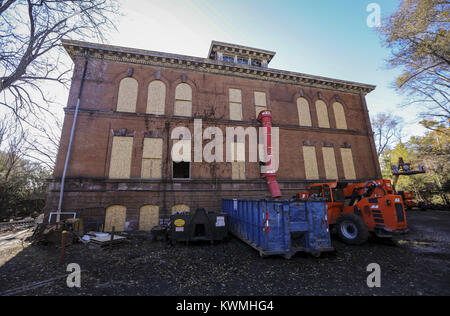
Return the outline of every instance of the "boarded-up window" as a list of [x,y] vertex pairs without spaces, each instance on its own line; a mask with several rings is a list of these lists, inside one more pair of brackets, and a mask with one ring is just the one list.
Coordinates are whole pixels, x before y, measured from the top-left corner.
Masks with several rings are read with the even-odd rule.
[[185,83],[180,83],[182,84],[177,85],[175,93],[175,104],[174,115],[181,116],[192,116],[192,89],[189,85]]
[[154,227],[155,226],[159,225],[159,207],[156,205],[145,205],[140,208],[139,226],[139,230],[143,231],[147,231]]
[[147,110],[146,112],[150,114],[164,114],[165,109],[166,87],[163,82],[159,80],[155,80],[150,83],[148,89]]
[[233,142],[232,145],[231,149],[231,153],[232,161],[237,162],[244,162],[245,160],[245,142]]
[[162,148],[163,140],[160,138],[145,138],[144,141],[143,151],[142,164],[141,177],[151,179],[161,179],[162,155]]
[[232,156],[233,160],[232,165],[232,179],[235,180],[244,180],[245,178],[245,143],[237,142],[233,142],[232,147]]
[[104,232],[112,232],[113,228],[113,226],[116,232],[124,231],[125,227],[126,215],[126,207],[124,206],[118,205],[114,205],[107,208],[106,211],[105,221]]
[[319,127],[325,128],[329,128],[330,127],[328,115],[327,107],[324,101],[320,100],[319,100],[317,101],[316,102],[316,110],[318,119],[318,123]]
[[245,162],[232,162],[232,179],[235,180],[245,180]]
[[336,102],[334,103],[333,104],[333,109],[335,117],[336,124],[336,128],[339,129],[347,129],[347,125],[345,116],[345,112],[342,104],[337,102]]
[[335,157],[334,148],[332,147],[324,147],[322,148],[324,163],[325,171],[326,175],[326,179],[334,179],[332,180],[338,179],[337,169]]
[[136,107],[138,92],[138,82],[134,78],[128,77],[121,80],[119,87],[118,99],[117,104],[117,111],[124,112],[136,112]]
[[259,113],[262,111],[267,109],[266,93],[262,92],[254,92],[255,103],[256,111],[256,117],[258,117]]
[[311,118],[309,105],[308,101],[304,98],[298,98],[297,101],[297,105],[299,121],[299,125],[302,126],[312,126],[311,122]]
[[109,178],[118,179],[126,179],[130,178],[131,166],[132,151],[133,145],[133,137],[114,136],[113,141],[111,153],[110,167],[109,174]]
[[243,119],[242,112],[242,94],[240,89],[229,89],[229,95],[230,115],[230,120],[241,120]]
[[178,212],[190,212],[190,209],[188,205],[182,204],[176,204],[178,205],[174,205],[171,210],[172,214],[174,214]]
[[303,146],[303,156],[304,160],[305,172],[306,179],[311,180],[319,179],[318,169],[317,164],[316,153],[315,146]]
[[356,175],[354,165],[353,157],[351,148],[341,148],[341,154],[344,171],[345,179],[351,180],[355,180],[356,179]]

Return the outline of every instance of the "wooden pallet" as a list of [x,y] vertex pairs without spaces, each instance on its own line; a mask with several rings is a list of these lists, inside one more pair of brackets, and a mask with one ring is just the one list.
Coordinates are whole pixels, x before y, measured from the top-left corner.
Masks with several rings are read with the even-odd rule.
[[111,240],[111,236],[109,235],[110,236],[100,237],[92,237],[90,238],[90,242],[89,244],[102,248],[102,247],[111,246],[115,245],[120,244],[126,241],[126,237],[115,235],[113,240]]

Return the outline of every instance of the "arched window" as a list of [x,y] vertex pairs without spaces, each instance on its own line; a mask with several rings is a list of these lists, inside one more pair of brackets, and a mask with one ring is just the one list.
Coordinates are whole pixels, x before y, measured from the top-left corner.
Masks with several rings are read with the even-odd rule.
[[172,214],[174,214],[178,212],[190,212],[190,209],[188,205],[182,204],[176,204],[178,205],[174,205],[171,210]]
[[311,120],[310,109],[308,101],[304,98],[298,98],[297,101],[297,105],[299,121],[299,125],[302,126],[311,126]]
[[120,81],[118,97],[117,104],[117,111],[124,112],[136,112],[136,107],[138,92],[138,82],[134,78],[128,77]]
[[155,226],[159,225],[159,207],[156,205],[145,205],[140,208],[139,225],[139,230],[143,231],[147,231],[154,227]]
[[318,123],[319,127],[326,128],[330,128],[329,120],[328,115],[327,106],[324,101],[320,100],[317,100],[316,103],[316,110],[318,119]]
[[148,91],[147,108],[146,113],[151,114],[164,114],[165,110],[166,89],[166,85],[162,81],[158,80],[155,80],[150,83],[148,87]]
[[104,232],[112,232],[113,227],[116,232],[123,231],[124,231],[125,227],[126,215],[126,207],[121,205],[112,205],[107,208],[106,211],[105,219]]
[[176,88],[175,95],[175,104],[174,115],[181,116],[192,116],[192,89],[188,84],[184,83],[180,83]]
[[338,102],[334,102],[336,103],[333,103],[333,109],[335,117],[336,124],[336,128],[339,129],[347,129],[347,125],[345,116],[345,112],[342,104]]

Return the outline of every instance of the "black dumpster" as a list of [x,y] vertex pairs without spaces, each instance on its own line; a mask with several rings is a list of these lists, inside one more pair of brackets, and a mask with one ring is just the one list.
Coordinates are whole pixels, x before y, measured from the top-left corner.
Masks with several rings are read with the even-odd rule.
[[198,209],[193,213],[177,213],[171,216],[171,220],[169,226],[169,237],[172,243],[181,242],[189,243],[191,241],[209,241],[212,243],[215,241],[222,241],[227,236],[228,228],[228,221],[227,214],[222,213],[208,212],[204,209]]

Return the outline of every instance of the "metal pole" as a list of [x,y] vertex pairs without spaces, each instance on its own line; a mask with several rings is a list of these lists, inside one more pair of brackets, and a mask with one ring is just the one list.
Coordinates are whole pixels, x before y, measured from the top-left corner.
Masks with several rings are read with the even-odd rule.
[[81,97],[85,79],[86,71],[88,64],[88,53],[85,49],[85,63],[81,80],[80,88],[73,121],[72,126],[68,148],[62,177],[61,182],[59,198],[56,222],[60,222],[60,214],[62,210],[62,206],[64,190],[66,174],[68,166],[74,135],[76,125],[79,109]]
[[62,231],[61,246],[61,256],[60,263],[63,264],[64,264],[65,258],[65,251],[66,241],[66,237],[67,231],[63,230],[65,231]]

